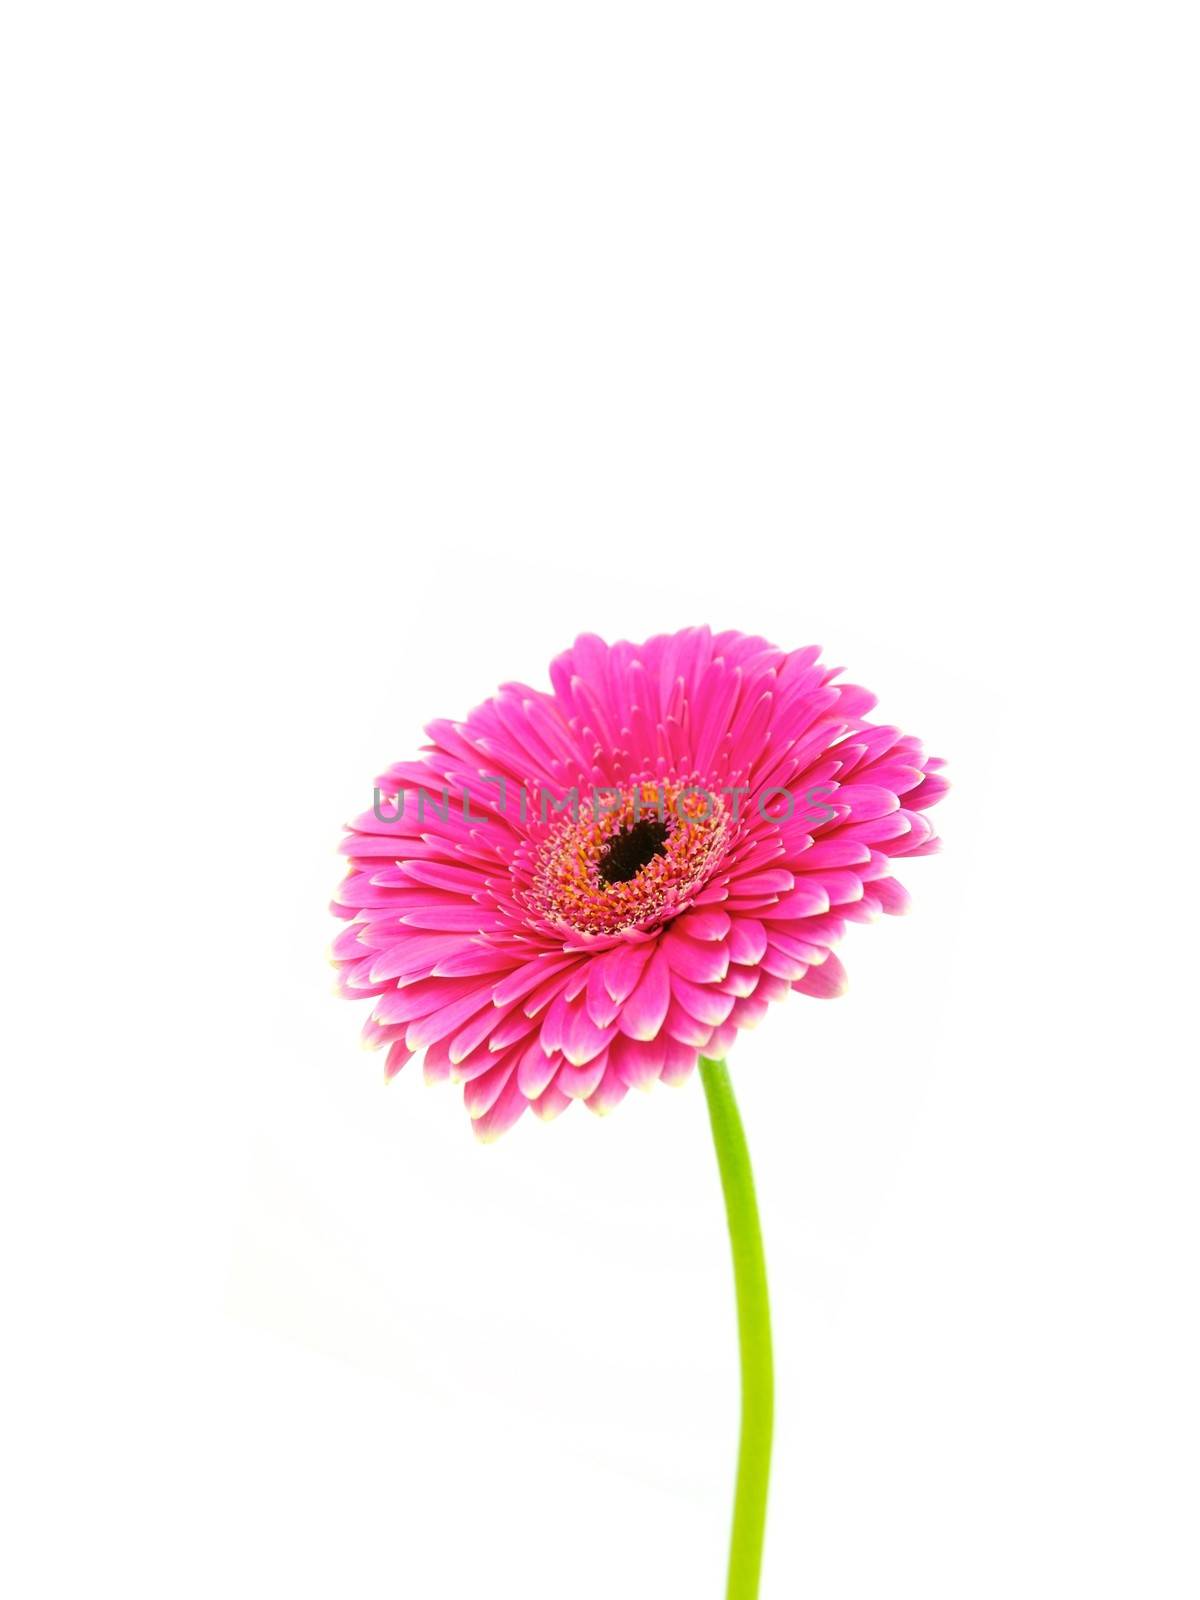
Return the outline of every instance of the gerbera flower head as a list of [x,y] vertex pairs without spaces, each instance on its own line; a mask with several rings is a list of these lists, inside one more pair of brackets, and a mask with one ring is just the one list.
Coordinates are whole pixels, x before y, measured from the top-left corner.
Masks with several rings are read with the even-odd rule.
[[722,1058],[737,1035],[792,989],[821,998],[841,993],[845,975],[834,949],[848,923],[905,910],[908,896],[891,873],[896,858],[932,853],[938,843],[925,813],[948,785],[916,739],[865,720],[875,698],[820,663],[817,647],[786,652],[757,637],[696,627],[636,645],[584,635],[550,665],[551,691],[508,683],[461,722],[435,721],[422,755],[379,776],[372,807],[349,826],[341,848],[351,862],[332,909],[348,923],[332,948],[343,993],[373,1000],[364,1037],[386,1051],[388,1077],[421,1050],[427,1079],[460,1080],[477,1134],[494,1139],[530,1108],[549,1119],[578,1099],[604,1113],[634,1088],[683,1081],[703,1054]]

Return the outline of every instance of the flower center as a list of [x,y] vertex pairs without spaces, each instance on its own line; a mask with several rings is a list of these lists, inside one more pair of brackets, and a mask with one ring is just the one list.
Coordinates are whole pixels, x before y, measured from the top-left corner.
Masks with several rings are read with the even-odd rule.
[[723,856],[733,827],[723,798],[694,782],[673,777],[638,778],[624,788],[598,791],[603,799],[581,797],[573,813],[536,824],[513,865],[515,896],[543,927],[596,937],[649,929],[679,914],[688,906]]
[[602,850],[597,869],[598,877],[606,884],[625,883],[635,878],[655,857],[663,854],[668,836],[667,823],[655,817],[640,819],[630,827],[611,837]]

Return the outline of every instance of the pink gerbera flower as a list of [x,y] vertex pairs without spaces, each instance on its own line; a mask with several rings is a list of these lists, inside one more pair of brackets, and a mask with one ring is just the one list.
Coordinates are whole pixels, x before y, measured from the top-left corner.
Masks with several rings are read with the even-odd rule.
[[786,652],[754,636],[696,628],[634,644],[583,636],[550,666],[551,692],[508,683],[461,722],[435,721],[421,757],[393,766],[377,780],[375,804],[349,827],[342,848],[351,861],[333,909],[349,923],[333,945],[342,990],[374,1001],[365,1037],[386,1050],[389,1077],[423,1049],[426,1078],[461,1080],[477,1134],[494,1139],[529,1109],[551,1118],[576,1099],[607,1112],[632,1088],[682,1081],[703,1055],[722,1059],[736,1035],[792,989],[820,998],[840,994],[845,978],[834,948],[848,923],[904,910],[908,897],[891,873],[896,858],[931,853],[938,844],[924,811],[944,793],[946,781],[915,739],[865,720],[875,698],[821,664],[817,647]]

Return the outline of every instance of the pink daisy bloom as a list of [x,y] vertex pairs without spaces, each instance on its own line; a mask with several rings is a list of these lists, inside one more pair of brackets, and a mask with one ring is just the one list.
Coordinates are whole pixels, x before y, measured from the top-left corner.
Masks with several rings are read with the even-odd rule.
[[938,848],[926,812],[948,785],[916,739],[866,720],[875,698],[821,663],[816,646],[786,652],[757,637],[697,628],[635,644],[582,636],[550,665],[551,692],[508,683],[461,722],[434,721],[420,757],[394,765],[377,780],[375,804],[349,826],[341,848],[351,862],[332,909],[348,923],[332,948],[343,993],[373,1001],[364,1036],[385,1051],[389,1078],[421,1050],[427,1079],[460,1080],[477,1135],[495,1139],[529,1108],[549,1119],[577,1100],[606,1113],[633,1088],[683,1081],[703,1056],[723,1059],[736,1036],[791,990],[822,998],[841,993],[845,974],[834,950],[848,923],[905,910],[908,896],[892,874],[894,861]]

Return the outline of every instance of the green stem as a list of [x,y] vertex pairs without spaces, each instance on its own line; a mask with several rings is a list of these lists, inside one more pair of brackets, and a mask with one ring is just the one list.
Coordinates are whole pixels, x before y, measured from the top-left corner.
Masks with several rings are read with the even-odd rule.
[[766,1268],[752,1170],[742,1124],[726,1064],[701,1057],[699,1067],[706,1096],[726,1207],[735,1278],[741,1365],[741,1429],[726,1600],[755,1600],[758,1595],[767,1504],[773,1425],[773,1364]]

